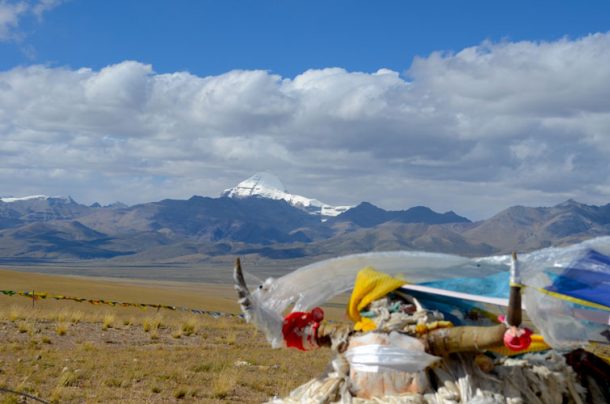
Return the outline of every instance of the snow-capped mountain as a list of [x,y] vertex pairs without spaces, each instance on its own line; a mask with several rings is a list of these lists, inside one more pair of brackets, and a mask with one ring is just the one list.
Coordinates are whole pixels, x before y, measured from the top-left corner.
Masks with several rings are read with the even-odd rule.
[[5,203],[9,203],[25,201],[38,200],[46,200],[52,198],[59,198],[57,197],[51,197],[44,195],[30,195],[32,196],[16,197],[0,197],[0,201]]
[[225,190],[220,196],[225,197],[236,198],[257,197],[279,200],[283,200],[295,207],[303,210],[313,215],[318,215],[324,217],[332,217],[337,216],[351,208],[351,206],[334,206],[326,204],[316,199],[313,199],[298,195],[290,194],[280,180],[272,174],[268,173],[256,173],[255,175],[241,182],[237,186]]

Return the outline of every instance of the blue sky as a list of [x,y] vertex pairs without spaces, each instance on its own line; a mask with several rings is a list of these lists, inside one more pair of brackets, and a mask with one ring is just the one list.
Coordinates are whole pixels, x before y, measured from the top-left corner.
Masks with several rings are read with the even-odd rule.
[[217,75],[233,69],[264,69],[289,78],[313,68],[341,67],[351,71],[373,72],[383,67],[401,72],[408,69],[414,56],[426,56],[434,51],[456,51],[485,41],[555,40],[564,36],[577,37],[596,32],[605,32],[610,26],[610,4],[606,1],[565,2],[559,1],[332,1],[254,1],[116,0],[94,1],[71,0],[60,4],[39,18],[27,16],[18,30],[24,35],[21,43],[5,42],[1,44],[0,68],[8,69],[17,65],[40,63],[53,66],[88,67],[97,69],[126,60],[133,60],[152,65],[156,72],[163,73],[185,70],[198,75]]
[[425,204],[439,211],[453,210],[474,219],[484,218],[510,205],[549,206],[571,198],[587,203],[610,203],[610,67],[610,3],[603,1],[570,2],[534,1],[166,1],[0,0],[0,196],[37,194],[70,195],[82,203],[122,201],[132,203],[197,195],[214,196],[257,171],[269,171],[280,177],[290,191],[340,206],[367,200],[387,209],[401,209]]

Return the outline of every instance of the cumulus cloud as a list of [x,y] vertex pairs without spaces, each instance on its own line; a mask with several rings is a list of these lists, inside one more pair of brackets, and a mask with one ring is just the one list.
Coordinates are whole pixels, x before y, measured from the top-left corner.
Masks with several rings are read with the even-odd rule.
[[383,68],[374,73],[350,72],[340,68],[310,70],[290,79],[264,71],[231,71],[218,76],[201,77],[185,72],[158,75],[151,66],[129,60],[100,70],[29,66],[0,72],[0,178],[3,185],[0,194],[65,193],[85,202],[122,200],[131,204],[168,197],[184,198],[194,194],[214,196],[257,171],[271,171],[280,177],[291,191],[335,204],[353,204],[366,199],[385,208],[402,209],[421,203],[442,211],[452,209],[473,218],[482,218],[513,204],[540,205],[556,203],[571,197],[589,203],[610,203],[609,161],[610,143],[610,69],[610,34],[598,34],[549,42],[485,43],[453,53],[435,53],[415,60],[403,75]]
[[22,36],[18,29],[21,19],[32,16],[41,21],[44,13],[54,8],[65,0],[35,0],[31,1],[21,0],[0,0],[0,41],[10,41],[18,39]]

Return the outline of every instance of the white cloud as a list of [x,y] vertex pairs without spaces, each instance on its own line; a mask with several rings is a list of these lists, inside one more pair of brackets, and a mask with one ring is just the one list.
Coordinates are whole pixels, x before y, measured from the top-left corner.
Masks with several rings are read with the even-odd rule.
[[293,78],[283,78],[265,71],[231,71],[218,76],[200,77],[188,73],[156,74],[151,66],[130,60],[98,70],[32,66],[0,72],[0,194],[22,195],[28,193],[70,194],[83,202],[122,200],[129,203],[200,194],[214,196],[256,171],[272,171],[294,192],[336,204],[352,204],[366,199],[385,208],[402,209],[422,203],[441,211],[452,209],[473,218],[482,218],[512,204],[550,204],[572,197],[587,203],[610,203],[609,155],[610,149],[610,69],[610,34],[597,34],[574,40],[564,39],[553,42],[486,43],[451,54],[436,53],[415,60],[405,76],[385,69],[369,74],[335,68],[309,70]]
[[0,3],[0,41],[4,41],[12,38],[14,29],[18,26],[19,20],[28,10],[28,6],[25,1],[11,2],[3,0]]
[[67,0],[39,0],[32,2],[31,7],[32,12],[37,18],[41,19],[44,13],[51,10]]
[[19,25],[22,19],[31,16],[35,16],[40,22],[44,13],[60,5],[65,0],[33,0],[29,1],[23,0],[0,0],[0,41],[13,41],[21,38],[22,34],[19,30]]

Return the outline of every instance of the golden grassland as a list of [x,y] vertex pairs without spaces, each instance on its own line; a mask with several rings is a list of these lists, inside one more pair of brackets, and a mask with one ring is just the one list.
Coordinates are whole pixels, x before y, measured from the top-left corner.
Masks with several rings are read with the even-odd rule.
[[[306,353],[293,350],[272,350],[262,335],[238,317],[223,317],[216,319],[210,316],[178,311],[116,307],[45,299],[33,302],[21,296],[0,296],[0,387],[33,395],[47,402],[85,402],[96,403],[119,402],[135,403],[200,402],[262,402],[276,395],[280,396],[322,372],[330,359],[330,352],[323,350]],[[103,280],[43,275],[0,270],[0,289],[40,291],[86,298],[184,306],[206,310],[238,313],[238,308],[231,285],[215,285]],[[0,391],[0,403],[22,403],[22,396]],[[341,317],[340,308],[326,308],[332,319]]]

